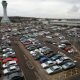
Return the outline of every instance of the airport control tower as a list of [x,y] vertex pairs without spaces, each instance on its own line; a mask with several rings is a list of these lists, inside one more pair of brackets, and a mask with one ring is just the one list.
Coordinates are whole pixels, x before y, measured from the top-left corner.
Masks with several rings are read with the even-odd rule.
[[3,17],[1,21],[1,23],[10,23],[10,21],[7,15],[7,1],[3,0],[2,2],[3,10]]

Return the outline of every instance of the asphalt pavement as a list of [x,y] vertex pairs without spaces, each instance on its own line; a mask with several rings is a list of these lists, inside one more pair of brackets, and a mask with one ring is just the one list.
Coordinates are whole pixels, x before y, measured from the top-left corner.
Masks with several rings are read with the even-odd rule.
[[[12,41],[12,45],[14,50],[15,50],[17,58],[18,58],[20,67],[22,69],[24,76],[25,80],[47,80],[45,76],[41,75],[42,74],[44,73],[39,74],[38,72],[40,72],[38,68],[37,71],[35,67],[36,65],[37,64],[33,63],[32,64],[33,60],[30,61],[29,59],[25,54],[24,49],[23,51],[24,48],[20,42]],[[30,52],[25,53],[28,54]],[[30,59],[31,59],[31,58],[30,57]]]

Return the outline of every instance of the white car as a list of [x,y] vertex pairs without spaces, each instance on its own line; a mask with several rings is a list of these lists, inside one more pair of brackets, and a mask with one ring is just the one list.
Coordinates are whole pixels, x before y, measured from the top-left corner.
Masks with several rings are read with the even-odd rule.
[[47,36],[45,37],[51,39],[53,37],[49,36]]
[[17,62],[15,61],[8,61],[7,63],[2,65],[3,68],[6,68],[10,66],[11,65],[17,65]]
[[47,68],[56,64],[56,63],[52,61],[48,61],[43,63],[40,65],[44,68]]
[[32,56],[36,56],[36,54],[40,53],[42,55],[44,54],[42,53],[37,49],[33,51],[30,51],[30,53]]
[[46,46],[45,46],[41,48],[39,48],[39,51],[43,53],[44,52],[49,49],[51,49]]
[[3,54],[3,56],[2,54],[3,58],[7,58],[8,56],[8,54]]
[[62,65],[62,68],[65,70],[75,67],[75,63],[71,61],[72,62],[67,62]]
[[31,56],[33,54],[35,54],[35,51],[30,51]]
[[68,49],[68,53],[72,53],[75,52],[74,49],[70,49],[69,51]]
[[20,71],[20,68],[17,66],[10,66],[10,67],[3,70],[3,74],[6,75],[16,72]]
[[15,54],[15,52],[11,51],[4,53],[7,54],[9,55],[10,54]]
[[4,52],[8,51],[12,51],[12,49],[11,48],[7,48],[2,50]]
[[61,64],[63,61],[70,60],[70,58],[66,56],[62,57],[61,58],[56,60],[57,65],[58,64]]
[[15,52],[8,52],[2,55],[4,59],[10,56],[14,56],[15,54]]
[[49,74],[51,74],[56,73],[62,70],[62,67],[57,65],[55,65],[46,69],[44,70]]
[[65,44],[61,44],[57,46],[60,48],[63,48],[67,46]]
[[38,49],[33,50],[36,52],[40,52],[40,50]]
[[36,56],[36,55],[35,51],[30,51],[30,53],[32,56]]
[[34,38],[30,38],[27,40],[31,41],[35,41],[35,39]]

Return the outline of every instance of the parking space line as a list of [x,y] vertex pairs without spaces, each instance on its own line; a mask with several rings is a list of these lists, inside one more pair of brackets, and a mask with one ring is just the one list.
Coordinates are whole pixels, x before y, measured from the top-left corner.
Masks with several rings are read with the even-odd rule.
[[34,69],[34,67],[30,61],[27,61],[26,63],[29,69]]
[[[70,74],[71,75],[67,76],[68,73],[65,72],[64,75],[65,80],[66,79],[77,75],[78,73],[78,72],[77,68],[72,69],[70,70]],[[75,69],[75,72],[72,71]]]
[[38,79],[38,80],[42,80],[41,79],[38,73],[35,71],[34,73]]
[[72,77],[73,75],[72,69],[71,68],[71,72],[70,70],[71,74]]
[[78,68],[75,68],[75,71],[77,75],[78,73]]
[[28,59],[25,54],[24,57],[27,61]]
[[67,74],[65,72],[64,74],[64,78],[66,79],[67,78]]
[[29,61],[25,55],[24,56],[25,60],[26,58],[26,65],[27,65],[29,69],[34,69],[34,68],[33,64]]

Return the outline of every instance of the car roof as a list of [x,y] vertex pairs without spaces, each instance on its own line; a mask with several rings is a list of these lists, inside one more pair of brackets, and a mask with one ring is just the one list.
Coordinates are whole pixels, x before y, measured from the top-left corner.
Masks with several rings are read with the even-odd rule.
[[48,74],[52,73],[53,71],[49,68],[47,68],[46,71]]
[[46,57],[51,57],[57,54],[54,53],[51,53]]
[[14,63],[16,63],[16,61],[14,60],[12,61],[8,61],[9,64]]
[[16,66],[12,66],[11,65],[10,70],[12,69],[16,69]]
[[2,61],[8,60],[11,60],[13,58],[7,58]]
[[[23,77],[23,76],[22,72],[17,72],[13,73],[9,75],[7,76],[9,76],[8,79],[9,80],[15,80],[16,78]],[[22,79],[21,78],[21,80],[22,80]]]
[[49,59],[47,58],[45,56],[40,59],[40,60]]

